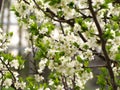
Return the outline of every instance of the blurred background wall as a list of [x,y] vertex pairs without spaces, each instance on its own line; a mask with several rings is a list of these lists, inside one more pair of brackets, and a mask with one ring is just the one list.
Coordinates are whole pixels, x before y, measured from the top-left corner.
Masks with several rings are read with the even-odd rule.
[[11,5],[15,3],[15,0],[0,0],[0,11],[1,9],[0,14],[0,25],[4,31],[5,32],[13,32],[13,36],[11,40],[11,42],[9,48],[9,52],[10,52],[15,55],[17,55],[17,54],[21,55],[24,49],[28,44],[27,45],[26,36],[27,38],[26,33],[27,33],[25,29],[24,31],[24,28],[19,26],[17,20],[17,19],[13,11],[11,11]]

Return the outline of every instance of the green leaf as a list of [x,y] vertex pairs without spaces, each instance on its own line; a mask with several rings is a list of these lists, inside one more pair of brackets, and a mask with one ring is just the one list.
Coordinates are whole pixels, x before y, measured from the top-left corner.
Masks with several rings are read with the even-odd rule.
[[84,45],[83,48],[87,50],[88,48],[89,50],[89,46],[88,45]]
[[108,9],[108,4],[104,3],[105,4],[101,4],[100,7],[103,9]]
[[74,89],[75,90],[80,90],[80,87],[79,86],[75,86]]
[[8,54],[2,53],[2,55],[4,58],[4,60],[12,61],[14,58],[11,54]]
[[37,19],[35,15],[30,15],[30,19],[35,20]]
[[28,23],[28,19],[26,18],[22,18],[22,20],[25,24]]
[[118,48],[119,54],[120,52],[120,46],[119,44]]
[[29,82],[29,85],[33,87],[35,83],[34,84],[35,80],[32,76],[30,76],[26,78],[27,82]]
[[81,57],[79,56],[77,56],[77,61],[81,63],[83,63],[83,61]]
[[88,30],[88,28],[86,24],[82,22],[81,27],[82,31],[84,32]]
[[99,84],[101,89],[104,90],[106,86],[107,82],[106,83],[106,78],[109,82],[108,72],[106,68],[100,68],[101,74],[97,76],[98,80],[97,79],[97,84]]
[[55,25],[53,23],[49,22],[45,23],[40,26],[41,31],[43,27],[44,28],[47,28],[48,30],[46,34],[48,35],[55,29]]
[[119,26],[117,22],[114,22],[113,27],[114,30],[119,29]]
[[12,78],[12,76],[10,72],[6,72],[8,73],[5,73],[5,78]]
[[113,17],[112,15],[112,20],[115,21],[119,21],[120,20],[119,17],[114,15]]
[[69,2],[71,3],[67,4],[72,10],[74,7],[74,2]]
[[15,11],[15,15],[18,17],[20,17],[20,15],[18,11]]
[[62,56],[60,56],[60,52],[55,52],[55,56],[54,61],[55,62],[59,64],[62,62],[58,59]]
[[115,34],[116,36],[120,36],[120,32],[118,31],[116,31]]
[[31,34],[32,33],[34,35],[38,35],[39,32],[38,29],[37,23],[32,23],[30,26],[29,30]]
[[104,31],[103,38],[107,40],[108,39],[113,39],[114,38],[112,33],[111,32],[110,28],[109,30]]
[[25,62],[26,61],[22,59],[22,56],[17,56],[16,59],[18,60],[20,67],[21,68],[22,68]]
[[106,48],[107,52],[110,52],[110,50],[112,46],[113,45],[107,45]]
[[105,3],[108,4],[113,2],[115,0],[105,0]]
[[74,41],[73,45],[78,48],[79,48],[79,46],[76,41],[75,43]]
[[52,6],[58,4],[62,1],[60,0],[44,0],[45,3],[48,2],[50,3],[48,4]]
[[80,18],[76,18],[75,21],[77,23],[80,25],[82,24],[83,20],[83,18],[79,17]]
[[26,10],[26,6],[22,5],[24,6],[22,6],[23,10]]
[[10,87],[8,88],[2,88],[2,90],[16,90],[14,88]]
[[13,36],[13,32],[11,32],[9,34],[11,38]]
[[116,60],[120,61],[120,53],[119,53],[115,55],[115,60]]
[[53,31],[55,27],[54,24],[50,23],[46,23],[46,25],[48,29],[48,34],[52,33],[50,32]]
[[62,17],[64,13],[62,10],[57,12],[58,17]]

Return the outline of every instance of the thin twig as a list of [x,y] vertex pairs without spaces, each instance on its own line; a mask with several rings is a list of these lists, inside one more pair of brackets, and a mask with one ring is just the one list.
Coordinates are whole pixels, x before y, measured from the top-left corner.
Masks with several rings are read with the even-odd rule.
[[0,58],[0,59],[5,66],[11,74],[13,78],[14,81],[16,81],[16,79],[13,73],[5,62]]
[[24,0],[23,0],[26,4],[30,5],[30,3],[28,1]]
[[68,85],[67,84],[66,77],[62,75],[62,82],[64,86],[64,89],[67,90],[68,90]]
[[81,39],[85,42],[87,42],[87,40],[82,34],[79,30],[78,33]]
[[[32,34],[30,38],[32,49],[33,59],[35,58],[35,54],[36,54],[34,47],[33,35],[32,37]],[[33,64],[35,68],[35,72],[37,73],[38,72],[37,69],[36,60],[34,60],[33,63]],[[31,62],[32,62],[32,61],[31,60]]]
[[74,72],[72,83],[73,85],[73,90],[75,90],[76,82],[75,84],[76,78],[76,76]]
[[64,31],[62,23],[60,21],[60,25],[63,35],[66,36]]

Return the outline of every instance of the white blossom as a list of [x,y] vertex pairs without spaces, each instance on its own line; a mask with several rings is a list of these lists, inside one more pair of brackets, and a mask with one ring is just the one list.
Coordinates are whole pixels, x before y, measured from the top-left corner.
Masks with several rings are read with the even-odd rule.
[[13,68],[18,69],[19,65],[19,63],[17,59],[15,59],[10,62],[11,67],[15,67]]
[[27,54],[33,51],[32,50],[32,49],[27,47],[27,49],[26,47],[24,53]]
[[17,82],[19,81],[15,82],[15,87],[16,89],[21,88],[23,90],[25,89],[26,85],[26,83],[22,81],[23,82]]
[[10,87],[12,84],[12,79],[8,78],[6,78],[4,82],[5,83],[3,83],[6,88]]
[[42,81],[44,78],[45,77],[35,74],[37,75],[33,75],[35,76],[35,80],[38,82]]

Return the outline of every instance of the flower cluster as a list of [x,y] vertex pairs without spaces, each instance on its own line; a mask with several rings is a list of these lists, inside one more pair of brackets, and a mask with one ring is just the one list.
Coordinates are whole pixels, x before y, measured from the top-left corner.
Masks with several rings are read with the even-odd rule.
[[4,33],[2,29],[0,27],[0,84],[1,88],[7,88],[11,87],[16,88],[14,89],[20,88],[24,89],[25,87],[26,86],[21,83],[23,82],[20,82],[21,86],[19,86],[19,87],[15,85],[18,81],[19,83],[20,78],[19,80],[19,73],[18,73],[21,68],[23,68],[24,61],[19,57],[15,57],[10,54],[7,53],[7,49],[10,42],[10,37],[11,37],[13,33],[12,32],[8,33]]
[[[32,53],[34,61],[32,61],[33,67],[32,67],[34,75],[27,78],[26,88],[32,89],[45,90],[53,90],[51,89],[58,90],[80,90],[84,89],[84,86],[87,81],[93,77],[92,73],[90,69],[91,68],[101,67],[101,75],[97,76],[98,78],[98,82],[102,89],[107,87],[110,89],[117,90],[117,86],[120,86],[120,82],[116,76],[120,75],[119,71],[120,49],[120,34],[119,19],[120,13],[119,11],[120,5],[111,0],[94,0],[96,1],[90,0],[21,0],[14,5],[13,9],[18,17],[19,23],[25,27],[29,31],[30,35],[31,48],[26,48],[24,53]],[[89,66],[89,62],[95,59],[96,56],[105,62],[105,65]],[[11,67],[18,69],[18,63],[15,59],[10,62]],[[110,77],[105,78],[104,75],[108,75]],[[16,63],[16,66],[15,66],[11,63]]]

